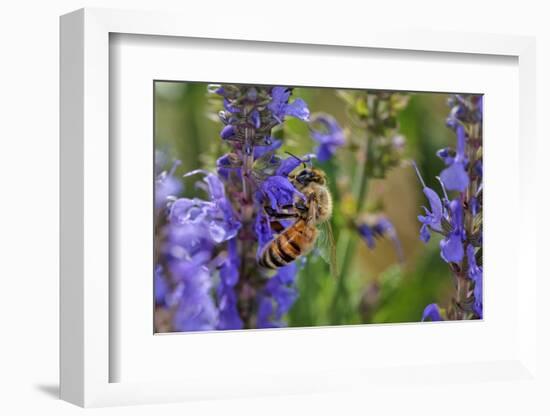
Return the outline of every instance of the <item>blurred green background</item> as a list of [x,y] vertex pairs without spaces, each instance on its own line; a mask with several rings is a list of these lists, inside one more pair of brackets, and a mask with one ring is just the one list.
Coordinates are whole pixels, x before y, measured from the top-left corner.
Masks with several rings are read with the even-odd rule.
[[[386,178],[370,180],[366,204],[380,206],[394,225],[404,253],[404,262],[399,262],[392,241],[380,238],[372,251],[362,241],[357,247],[352,266],[346,278],[347,290],[345,295],[348,306],[345,318],[335,317],[332,303],[337,284],[336,279],[329,275],[327,263],[312,255],[299,272],[297,282],[299,297],[287,317],[288,326],[311,326],[335,324],[386,323],[420,321],[425,305],[438,301],[442,307],[450,300],[454,284],[447,266],[440,258],[438,238],[434,238],[426,245],[418,237],[420,207],[427,204],[420,185],[410,164],[405,163],[390,171]],[[155,82],[155,148],[165,153],[169,162],[177,158],[183,162],[176,172],[178,176],[197,168],[214,169],[216,159],[229,149],[218,136],[222,125],[217,118],[215,107],[207,93],[207,83]],[[429,187],[440,189],[435,179],[443,167],[442,161],[434,155],[436,150],[454,143],[454,135],[445,125],[448,94],[434,93],[411,93],[408,105],[399,115],[399,130],[406,140],[403,160],[415,159]],[[324,112],[333,115],[345,130],[348,137],[360,133],[348,117],[344,101],[338,95],[338,90],[325,88],[294,88],[293,97],[301,97],[307,102],[311,112]],[[316,144],[310,137],[306,123],[289,117],[278,136],[285,136],[282,151],[302,154],[314,152]],[[357,163],[354,153],[344,149],[338,155],[338,160],[326,167],[331,184],[348,180],[345,170],[340,166],[352,166]],[[184,184],[183,196],[195,196],[194,178],[188,178]],[[336,240],[340,230],[334,229]],[[343,203],[336,198],[335,204]]]

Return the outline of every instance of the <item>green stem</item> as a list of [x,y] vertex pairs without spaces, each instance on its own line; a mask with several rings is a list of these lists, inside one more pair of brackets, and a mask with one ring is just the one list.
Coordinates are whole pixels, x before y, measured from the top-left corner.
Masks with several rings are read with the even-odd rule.
[[[348,317],[349,309],[347,300],[349,296],[347,284],[347,279],[353,260],[357,245],[357,234],[348,228],[342,231],[341,239],[343,248],[343,253],[340,272],[337,279],[337,288],[332,302],[333,320],[333,324],[339,324]],[[368,187],[367,163],[368,149],[368,135],[362,144],[362,155],[361,162],[358,169],[355,182],[359,185],[353,189],[353,195],[356,202],[355,216],[363,210],[366,195]]]

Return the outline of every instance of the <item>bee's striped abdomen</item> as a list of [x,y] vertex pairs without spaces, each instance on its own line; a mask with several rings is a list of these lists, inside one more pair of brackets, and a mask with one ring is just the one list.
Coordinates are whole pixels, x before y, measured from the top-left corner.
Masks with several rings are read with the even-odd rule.
[[259,264],[263,267],[274,269],[285,266],[292,262],[305,253],[309,252],[315,240],[317,230],[313,227],[309,227],[304,220],[299,220],[286,229],[278,236],[266,246],[260,257]]

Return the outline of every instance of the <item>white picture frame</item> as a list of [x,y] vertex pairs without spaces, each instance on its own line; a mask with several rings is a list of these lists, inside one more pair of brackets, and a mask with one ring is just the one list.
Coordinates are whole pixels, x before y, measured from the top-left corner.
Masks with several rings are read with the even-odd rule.
[[[519,94],[517,115],[519,131],[513,134],[517,143],[518,155],[519,189],[515,189],[518,204],[510,208],[519,219],[516,234],[519,242],[535,242],[536,218],[527,213],[534,194],[529,178],[535,167],[535,40],[527,37],[465,33],[435,33],[419,30],[404,32],[366,28],[359,37],[353,32],[326,33],[321,27],[305,31],[290,28],[282,32],[270,27],[254,27],[245,35],[235,34],[224,25],[204,27],[199,20],[177,14],[97,9],[83,9],[61,17],[61,356],[61,398],[81,406],[98,406],[191,400],[200,398],[243,397],[258,395],[309,393],[340,390],[382,389],[396,380],[405,385],[421,388],[435,382],[450,383],[450,373],[455,381],[476,383],[501,381],[538,383],[536,353],[536,321],[527,318],[536,314],[535,292],[537,275],[535,253],[528,243],[520,245],[518,254],[508,272],[511,282],[518,283],[518,270],[522,270],[521,286],[516,286],[511,328],[513,347],[503,347],[495,359],[472,362],[439,358],[432,362],[421,360],[389,366],[382,358],[380,367],[371,362],[358,369],[336,363],[324,368],[292,371],[286,368],[258,373],[263,379],[230,378],[222,372],[217,380],[199,374],[175,380],[153,377],[149,380],[113,381],[113,367],[121,358],[112,347],[115,286],[110,279],[113,263],[109,249],[112,223],[110,202],[111,174],[117,169],[110,155],[110,95],[112,87],[110,76],[110,38],[115,34],[161,36],[157,41],[173,39],[211,39],[215,42],[275,42],[281,50],[297,44],[304,48],[330,45],[333,50],[359,51],[363,50],[408,51],[412,54],[430,52],[433,59],[447,56],[468,55],[474,62],[477,56],[502,56],[517,59]],[[322,345],[332,338],[352,336],[355,329],[327,328],[317,332],[289,331],[285,342],[305,342],[305,335]],[[215,343],[222,336],[236,343],[257,343],[257,348],[266,348],[273,340],[273,331],[250,333],[203,334]],[[427,336],[434,336],[435,325],[402,326],[401,332],[414,336],[422,331]],[[176,342],[176,336],[162,337],[164,343]],[[455,324],[448,332],[465,331],[460,325]],[[382,336],[388,326],[372,328]],[[349,355],[361,353],[354,348]]]

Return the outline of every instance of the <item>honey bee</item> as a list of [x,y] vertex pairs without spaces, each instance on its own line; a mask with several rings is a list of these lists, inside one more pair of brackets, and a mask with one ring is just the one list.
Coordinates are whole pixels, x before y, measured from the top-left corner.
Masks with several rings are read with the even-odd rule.
[[[272,218],[285,219],[294,218],[295,220],[291,225],[284,229],[270,242],[262,249],[259,259],[259,265],[268,269],[276,269],[285,266],[310,252],[318,243],[321,255],[331,265],[331,272],[335,277],[336,273],[335,251],[330,222],[333,206],[332,197],[328,188],[326,176],[322,170],[305,166],[295,174],[288,175],[290,180],[298,191],[305,195],[305,201],[299,201],[294,204],[290,212],[275,212],[267,207],[267,212]],[[324,249],[329,249],[327,253]]]

